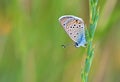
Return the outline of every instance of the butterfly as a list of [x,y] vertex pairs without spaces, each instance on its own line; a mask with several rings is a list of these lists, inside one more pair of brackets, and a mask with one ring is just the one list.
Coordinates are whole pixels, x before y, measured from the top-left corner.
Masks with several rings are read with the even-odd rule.
[[81,47],[79,46],[85,47],[85,45],[87,42],[86,41],[85,34],[85,30],[84,21],[82,20],[83,19],[72,15],[63,15],[65,16],[61,16],[59,19],[59,21],[62,26],[71,39],[75,42],[74,46],[77,47]]

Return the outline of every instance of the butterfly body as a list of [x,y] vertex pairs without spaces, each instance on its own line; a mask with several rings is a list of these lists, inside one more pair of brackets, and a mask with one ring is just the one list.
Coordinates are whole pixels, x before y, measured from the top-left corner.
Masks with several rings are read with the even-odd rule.
[[75,42],[75,47],[80,47],[81,46],[85,47],[86,42],[85,35],[84,22],[81,18],[71,15],[64,15],[66,16],[61,16],[59,19],[59,21],[63,27],[64,29],[72,40]]

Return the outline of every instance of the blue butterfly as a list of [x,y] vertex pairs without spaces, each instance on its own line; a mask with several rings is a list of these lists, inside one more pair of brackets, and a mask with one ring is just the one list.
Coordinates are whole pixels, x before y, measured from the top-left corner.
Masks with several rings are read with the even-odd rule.
[[81,47],[79,46],[85,47],[85,45],[87,42],[86,43],[85,33],[85,29],[84,22],[81,18],[71,15],[64,15],[66,16],[61,16],[59,19],[59,21],[63,27],[65,31],[66,31],[69,36],[75,43],[75,45],[74,43],[75,47]]

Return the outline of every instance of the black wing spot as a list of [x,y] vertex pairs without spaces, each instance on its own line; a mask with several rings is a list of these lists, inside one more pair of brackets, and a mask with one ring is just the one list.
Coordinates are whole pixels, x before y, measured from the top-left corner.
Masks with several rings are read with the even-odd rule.
[[74,26],[73,27],[74,29]]
[[79,34],[78,32],[77,35]]
[[75,23],[74,26],[76,26]]
[[75,21],[78,22],[78,20]]
[[81,27],[81,25],[78,26]]
[[72,34],[71,32],[70,35]]
[[73,26],[69,27],[72,28],[72,27]]
[[79,26],[75,27],[78,28],[78,27]]
[[76,37],[75,35],[74,37]]
[[64,24],[63,24],[64,26],[66,25]]

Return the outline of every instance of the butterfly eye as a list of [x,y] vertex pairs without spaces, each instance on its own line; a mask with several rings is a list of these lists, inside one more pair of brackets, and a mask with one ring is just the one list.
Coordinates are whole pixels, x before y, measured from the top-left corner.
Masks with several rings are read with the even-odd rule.
[[75,47],[78,47],[78,43],[76,41],[75,43]]

